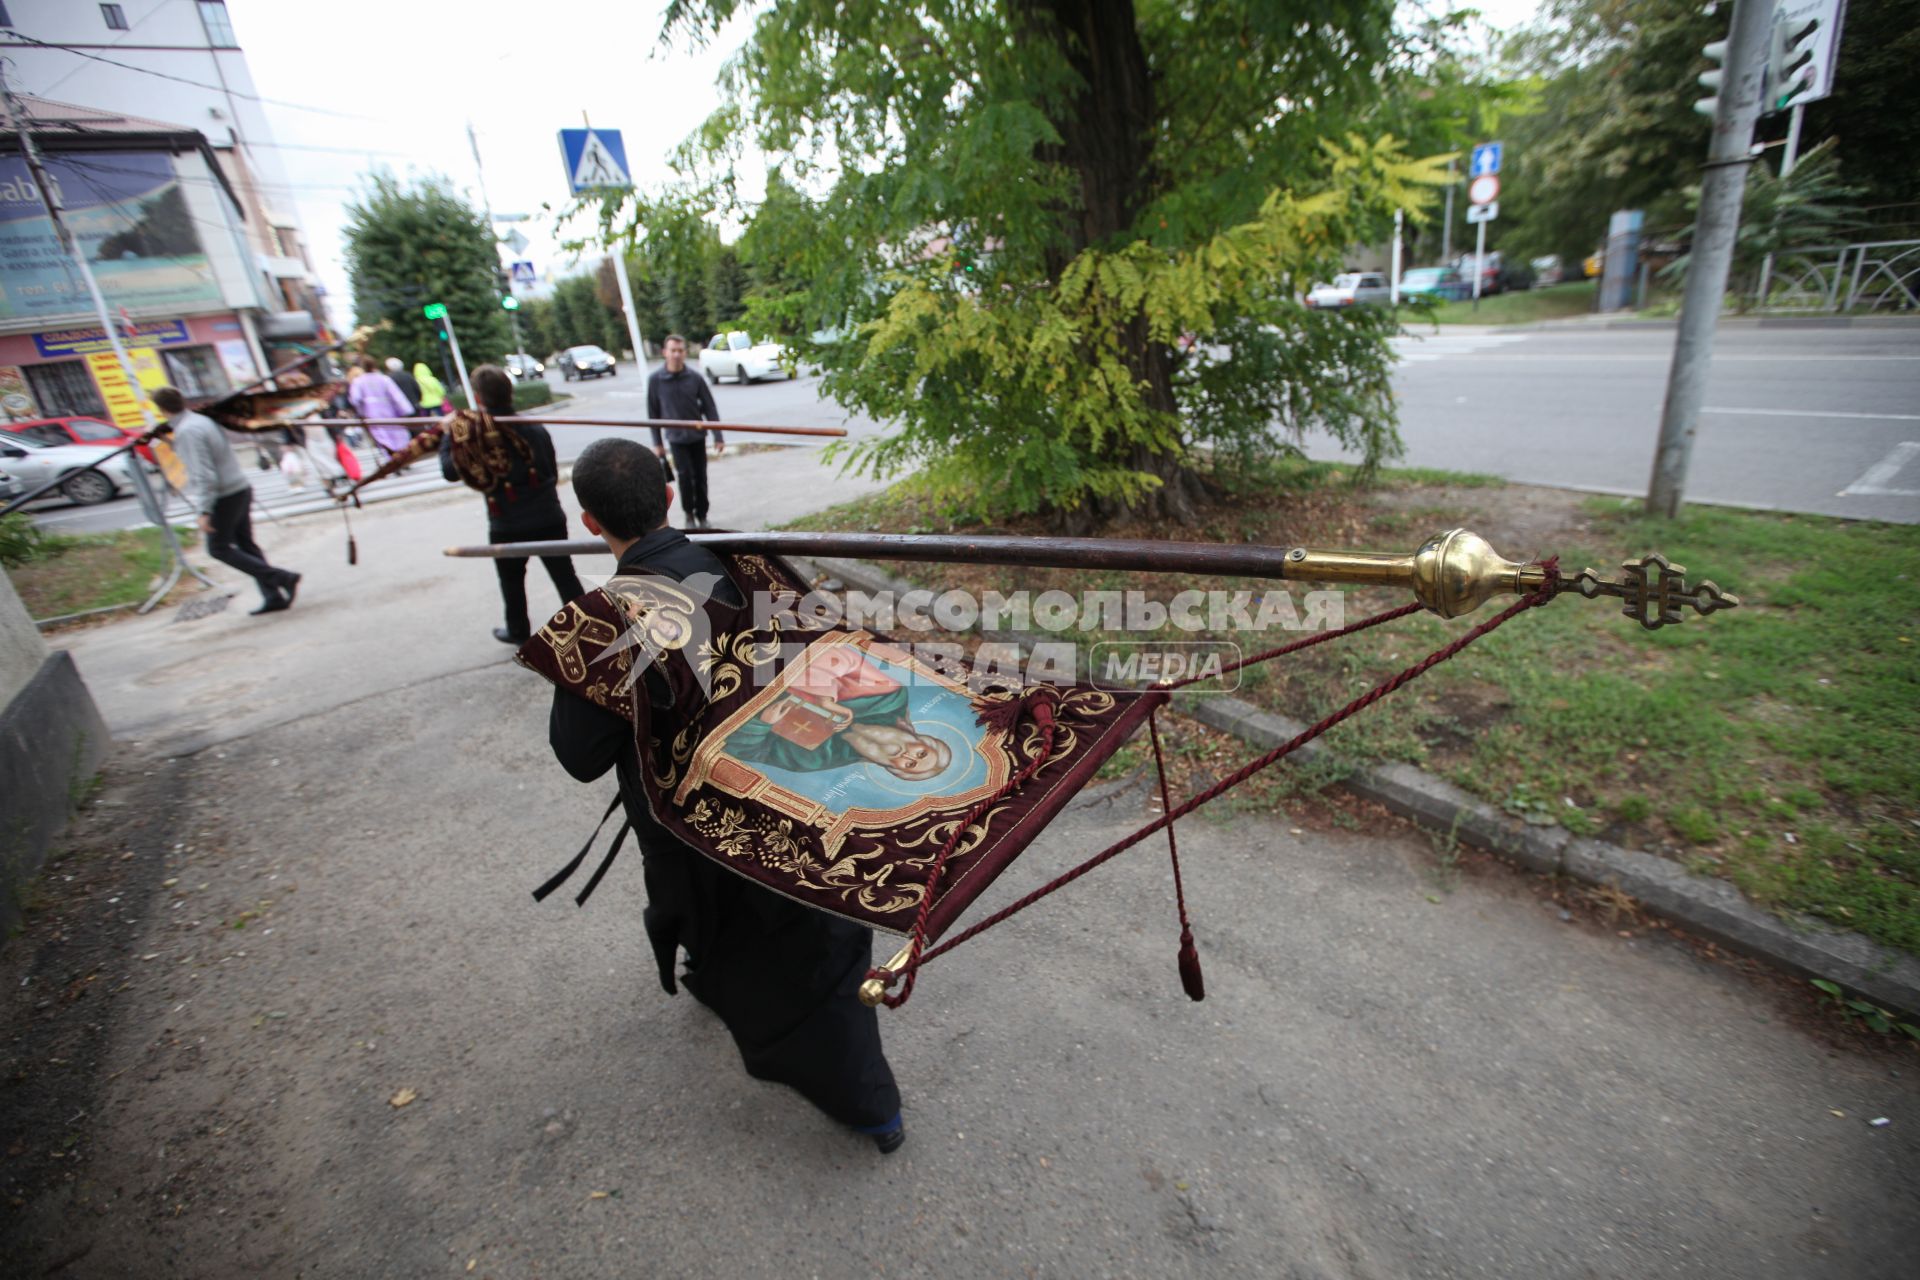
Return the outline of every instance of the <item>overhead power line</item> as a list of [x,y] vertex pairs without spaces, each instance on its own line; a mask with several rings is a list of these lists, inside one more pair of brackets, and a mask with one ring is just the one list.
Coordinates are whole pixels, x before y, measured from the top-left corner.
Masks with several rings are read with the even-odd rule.
[[60,51],[115,67],[247,100],[346,119],[369,120],[373,117],[284,100],[269,98],[162,72],[104,57],[65,45],[44,41],[9,29],[6,33],[13,43]]

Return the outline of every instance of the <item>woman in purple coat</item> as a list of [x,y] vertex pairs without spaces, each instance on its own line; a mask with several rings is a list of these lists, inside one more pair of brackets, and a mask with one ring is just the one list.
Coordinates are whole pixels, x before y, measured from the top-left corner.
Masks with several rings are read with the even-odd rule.
[[[364,355],[359,358],[357,373],[352,376],[348,393],[351,403],[360,417],[405,419],[415,416],[416,410],[396,384],[379,366],[372,356]],[[389,425],[368,428],[376,443],[390,455],[405,448],[410,439],[410,433],[405,426]]]

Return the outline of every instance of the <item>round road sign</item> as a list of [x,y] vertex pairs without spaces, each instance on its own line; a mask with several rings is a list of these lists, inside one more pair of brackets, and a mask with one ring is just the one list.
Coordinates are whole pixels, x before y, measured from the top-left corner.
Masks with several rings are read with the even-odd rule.
[[1500,187],[1498,176],[1486,174],[1475,178],[1470,182],[1468,191],[1470,202],[1477,205],[1490,203],[1497,199]]

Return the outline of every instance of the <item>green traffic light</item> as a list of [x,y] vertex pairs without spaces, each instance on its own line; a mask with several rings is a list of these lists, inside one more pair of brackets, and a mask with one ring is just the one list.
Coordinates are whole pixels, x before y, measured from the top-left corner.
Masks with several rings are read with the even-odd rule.
[[507,295],[502,298],[501,304],[503,308],[510,311],[518,309],[520,304],[515,296]]
[[447,306],[442,303],[428,303],[423,308],[423,316],[428,319],[444,319],[447,315]]

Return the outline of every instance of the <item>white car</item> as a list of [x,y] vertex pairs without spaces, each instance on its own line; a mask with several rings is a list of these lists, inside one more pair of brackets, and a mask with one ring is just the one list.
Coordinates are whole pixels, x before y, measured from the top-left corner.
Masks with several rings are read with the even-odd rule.
[[0,441],[0,467],[27,492],[62,476],[68,477],[58,491],[77,505],[93,505],[133,491],[133,482],[129,469],[131,454],[120,454],[93,471],[85,470],[87,464],[97,462],[107,450],[80,445],[42,445],[20,435],[10,435]]
[[700,353],[698,362],[708,381],[717,382],[722,376],[731,377],[742,383],[752,382],[778,373],[785,374],[786,351],[780,344],[768,341],[755,343],[747,332],[733,331],[723,334],[716,334]]
[[1310,309],[1338,309],[1363,305],[1388,305],[1391,299],[1391,290],[1384,274],[1369,273],[1347,273],[1336,276],[1332,284],[1316,284],[1306,296],[1305,303]]

